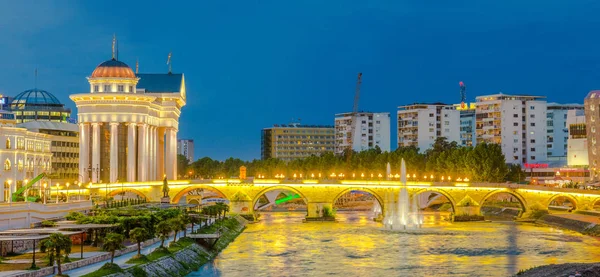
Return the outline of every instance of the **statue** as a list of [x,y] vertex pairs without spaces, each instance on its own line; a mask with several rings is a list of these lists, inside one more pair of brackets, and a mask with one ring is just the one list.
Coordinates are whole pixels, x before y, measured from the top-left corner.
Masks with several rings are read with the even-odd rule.
[[170,203],[170,198],[168,194],[170,189],[169,188],[166,175],[165,174],[163,181],[163,186],[162,188],[163,196],[161,199],[161,203]]

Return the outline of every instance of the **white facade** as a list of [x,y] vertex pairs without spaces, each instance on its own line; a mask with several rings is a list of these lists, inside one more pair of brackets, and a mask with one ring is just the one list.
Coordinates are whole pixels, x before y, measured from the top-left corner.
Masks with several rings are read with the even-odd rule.
[[377,146],[383,151],[390,151],[390,113],[379,113],[359,112],[356,116],[356,123],[353,137],[350,135],[352,128],[353,118],[352,113],[335,114],[335,153],[340,154],[352,144],[353,151],[361,151],[373,148]]
[[194,140],[188,139],[179,139],[177,142],[177,153],[178,155],[182,155],[186,157],[190,163],[194,162]]
[[568,110],[566,123],[569,133],[569,137],[567,141],[567,161],[569,166],[589,166],[588,153],[588,145],[586,129],[585,115],[583,109],[578,109],[576,110]]
[[177,179],[177,164],[176,159],[178,122],[181,111],[186,102],[184,74],[135,74],[125,63],[113,59],[100,64],[88,79],[90,84],[90,93],[73,94],[69,97],[75,102],[78,110],[80,157],[79,169],[81,182],[127,182],[160,180],[164,176],[171,180]]
[[583,105],[579,104],[566,104],[548,103],[547,108],[547,138],[548,158],[561,158],[567,156],[569,132],[567,123],[568,111],[573,110],[579,110],[583,111]]
[[547,132],[546,111],[546,102],[543,97],[520,95],[508,95],[500,93],[499,94],[489,95],[476,97],[477,101],[476,106],[476,123],[477,143],[483,142],[500,144],[507,163],[518,164],[546,162],[547,158],[547,153],[546,136]]
[[448,142],[455,142],[460,143],[460,112],[455,109],[452,105],[438,104],[412,104],[414,105],[400,106],[397,112],[398,130],[397,129],[398,139],[398,147],[417,146],[421,153],[430,148],[438,137],[445,137]]
[[17,188],[23,185],[25,180],[30,180],[42,173],[46,173],[50,171],[52,164],[52,153],[50,149],[51,140],[47,134],[32,132],[24,128],[14,127],[16,122],[13,116],[10,120],[10,113],[0,112],[1,117],[0,122],[0,160],[2,163],[2,167],[0,175],[0,182],[4,185],[0,186],[1,192],[1,202],[10,202],[12,193],[16,192]]

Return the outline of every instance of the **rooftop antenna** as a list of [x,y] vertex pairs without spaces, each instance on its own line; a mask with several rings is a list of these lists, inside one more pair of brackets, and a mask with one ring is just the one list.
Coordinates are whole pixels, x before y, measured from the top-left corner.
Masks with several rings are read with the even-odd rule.
[[137,58],[136,61],[136,71],[135,72],[137,76],[139,69],[139,58]]
[[116,44],[116,34],[113,34],[112,49],[112,59],[115,60],[116,48],[115,50]]
[[169,70],[168,73],[171,74],[172,72],[172,65],[171,61],[172,53],[171,51],[168,56],[167,65],[169,66]]

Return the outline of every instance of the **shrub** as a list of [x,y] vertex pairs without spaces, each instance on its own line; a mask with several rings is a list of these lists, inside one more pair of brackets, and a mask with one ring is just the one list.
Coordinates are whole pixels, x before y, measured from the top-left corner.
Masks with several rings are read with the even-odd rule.
[[41,222],[41,225],[44,227],[52,227],[56,226],[56,222],[48,220],[45,220]]
[[536,219],[538,219],[545,215],[549,214],[548,210],[545,207],[538,203],[535,203],[529,207],[530,215],[529,213],[529,218]]
[[80,219],[81,218],[85,217],[85,215],[79,212],[69,212],[66,216],[65,218],[68,220],[74,220],[76,221]]

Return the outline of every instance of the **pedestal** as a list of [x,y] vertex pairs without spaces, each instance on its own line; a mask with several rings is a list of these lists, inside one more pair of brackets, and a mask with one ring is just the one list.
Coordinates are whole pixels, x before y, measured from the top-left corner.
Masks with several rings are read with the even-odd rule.
[[168,197],[162,197],[161,200],[161,204],[170,204],[170,198]]

